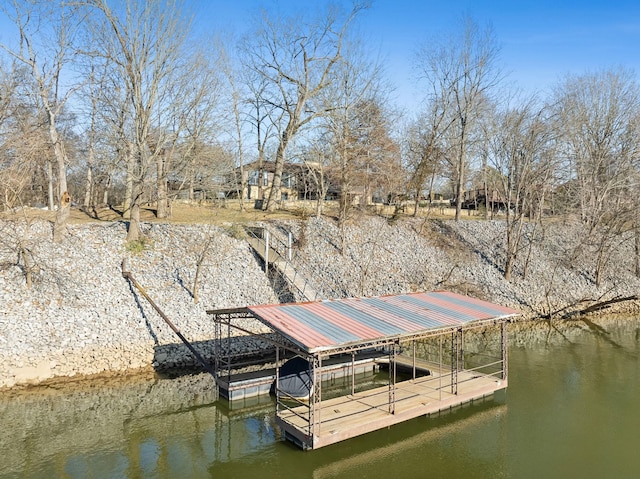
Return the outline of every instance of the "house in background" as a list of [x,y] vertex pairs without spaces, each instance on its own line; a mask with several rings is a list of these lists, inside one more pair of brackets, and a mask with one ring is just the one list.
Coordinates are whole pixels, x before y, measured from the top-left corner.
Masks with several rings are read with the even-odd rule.
[[[310,162],[303,163],[284,163],[281,182],[281,201],[316,200],[320,197],[326,200],[338,200],[345,194],[350,204],[363,206],[375,204],[396,204],[402,196],[396,189],[397,185],[392,184],[382,175],[377,174],[373,171],[352,173],[348,190],[343,190],[340,170],[334,166],[324,166]],[[226,198],[237,198],[240,193],[243,199],[256,201],[256,207],[269,197],[273,183],[275,168],[275,161],[264,161],[261,165],[256,161],[244,165],[242,169],[242,177],[240,168],[236,168],[227,183],[230,185],[226,194]]]
[[[313,176],[313,165],[297,163],[284,163],[281,181],[281,201],[293,201],[305,199],[315,199],[317,195],[317,189]],[[242,179],[240,183],[240,168],[236,168],[235,173],[238,182],[243,185],[242,194],[243,199],[252,200],[263,200],[268,198],[272,187],[275,169],[275,161],[263,161],[261,168],[258,161],[246,164],[242,169]],[[240,190],[240,185],[228,192],[228,197],[237,197]]]

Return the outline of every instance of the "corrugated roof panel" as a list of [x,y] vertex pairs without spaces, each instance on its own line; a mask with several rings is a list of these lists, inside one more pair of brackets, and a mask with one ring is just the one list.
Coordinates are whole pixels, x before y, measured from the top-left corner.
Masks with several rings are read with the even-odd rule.
[[302,348],[310,352],[320,349],[329,349],[342,345],[378,339],[416,334],[436,328],[458,326],[474,320],[490,319],[519,314],[516,310],[454,293],[446,292],[431,292],[368,298],[327,301],[312,303],[265,305],[248,308],[254,315],[280,332]]
[[392,307],[381,301],[377,304],[373,301],[374,297],[367,299],[349,299],[342,301],[352,308],[367,314],[378,320],[397,328],[404,332],[409,331],[419,331],[425,329],[425,325],[414,321],[400,315],[395,314]]
[[368,338],[374,338],[402,334],[406,329],[392,323],[383,321],[378,318],[373,314],[361,311],[354,307],[351,303],[339,301],[326,302],[327,307],[341,312],[345,315],[349,316],[369,328]]
[[434,324],[429,328],[435,328],[449,325],[454,326],[460,325],[465,319],[454,311],[447,311],[440,308],[432,308],[419,298],[411,297],[407,295],[401,296],[393,296],[384,299],[389,303],[396,306],[407,314],[417,315],[417,317],[422,317]]
[[480,300],[472,297],[459,295],[445,291],[440,291],[442,292],[425,293],[427,296],[431,296],[435,294],[440,298],[449,302],[459,304],[463,304],[467,307],[472,308],[478,311],[482,311],[493,317],[498,317],[502,315],[507,315],[514,314],[514,310],[500,305]]
[[335,345],[335,341],[320,333],[312,327],[308,326],[289,315],[280,308],[274,308],[274,305],[262,305],[248,308],[258,317],[296,343],[310,350],[319,347],[325,347]]
[[355,341],[359,339],[359,335],[353,333],[336,324],[325,317],[312,311],[312,303],[300,305],[291,305],[285,308],[288,314],[300,322],[316,330],[336,343],[343,343]]
[[[375,307],[376,308],[383,311],[392,316],[397,316],[416,324],[420,326],[418,330],[422,330],[434,328],[442,326],[442,323],[435,318],[421,311],[411,311],[401,307],[403,303],[395,304],[387,298],[367,298],[364,302]],[[405,329],[410,332],[410,327]]]
[[349,342],[363,338],[380,336],[380,332],[372,329],[351,316],[350,314],[344,314],[331,307],[333,303],[325,302],[320,303],[313,303],[305,304],[305,308],[330,322],[332,325],[353,335]]
[[401,299],[420,308],[424,308],[439,313],[455,322],[464,323],[476,319],[483,319],[489,316],[480,311],[470,310],[460,305],[445,303],[437,297],[429,295],[422,295],[418,296],[406,296]]

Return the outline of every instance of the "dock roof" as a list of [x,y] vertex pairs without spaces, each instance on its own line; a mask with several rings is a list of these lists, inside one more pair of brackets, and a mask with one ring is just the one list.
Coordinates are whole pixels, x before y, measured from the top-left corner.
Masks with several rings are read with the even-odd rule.
[[282,304],[252,306],[247,308],[254,316],[283,335],[307,353],[327,351],[388,338],[419,336],[433,330],[459,327],[473,321],[499,320],[520,314],[517,310],[451,292],[438,291],[425,293],[416,293],[369,298],[356,298],[304,303]]

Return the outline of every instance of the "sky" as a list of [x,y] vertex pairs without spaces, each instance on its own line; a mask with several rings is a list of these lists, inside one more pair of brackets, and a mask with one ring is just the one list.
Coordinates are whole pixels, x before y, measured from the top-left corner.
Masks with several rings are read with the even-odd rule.
[[[412,59],[419,45],[427,43],[433,36],[450,33],[458,26],[463,15],[468,15],[481,25],[491,25],[501,49],[500,66],[507,75],[507,80],[527,93],[539,92],[544,95],[556,83],[568,74],[581,74],[622,67],[631,69],[640,76],[640,0],[584,0],[580,1],[554,0],[512,0],[506,1],[474,0],[373,0],[371,7],[359,18],[358,28],[375,50],[379,51],[387,66],[387,75],[396,87],[396,95],[401,106],[412,109],[420,93],[413,87],[415,75]],[[304,5],[317,5],[309,0],[238,0],[224,2],[209,0],[192,0],[197,13],[198,24],[203,21],[213,28],[243,30],[253,12],[261,8],[271,11],[286,12]],[[347,9],[352,2],[339,0]]]
[[[395,97],[400,107],[414,111],[421,93],[415,88],[415,73],[412,61],[418,46],[428,44],[429,39],[439,35],[451,33],[458,26],[463,15],[468,15],[481,25],[491,25],[501,49],[500,65],[511,84],[520,88],[526,93],[539,92],[543,95],[566,74],[581,74],[624,66],[636,72],[636,78],[640,80],[640,0],[534,0],[457,0],[371,0],[372,6],[359,17],[357,27],[372,51],[378,53],[386,66],[386,74],[395,88]],[[211,35],[216,33],[241,35],[249,26],[251,17],[262,8],[272,12],[285,13],[302,8],[314,8],[327,2],[311,0],[183,0],[195,14],[194,28],[201,33]],[[6,41],[10,28],[0,15],[0,41]],[[351,0],[333,0],[349,9]]]

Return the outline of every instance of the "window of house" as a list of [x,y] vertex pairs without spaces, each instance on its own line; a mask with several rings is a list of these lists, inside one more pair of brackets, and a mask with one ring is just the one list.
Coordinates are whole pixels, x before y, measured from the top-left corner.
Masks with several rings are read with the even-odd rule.
[[287,188],[293,188],[295,185],[295,176],[291,173],[283,173],[282,176],[282,185]]

